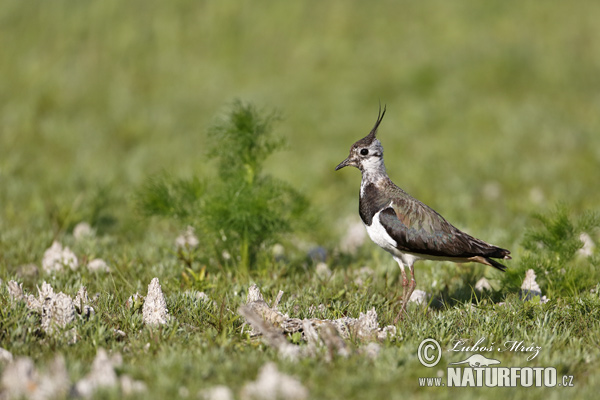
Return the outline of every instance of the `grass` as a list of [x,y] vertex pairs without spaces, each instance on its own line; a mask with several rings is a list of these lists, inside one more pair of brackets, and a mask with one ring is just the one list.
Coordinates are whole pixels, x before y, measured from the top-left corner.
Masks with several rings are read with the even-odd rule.
[[[597,214],[600,201],[596,172],[600,169],[600,121],[598,115],[598,5],[580,2],[543,4],[494,1],[477,4],[443,2],[300,2],[293,4],[233,1],[185,3],[103,1],[90,4],[66,0],[36,4],[8,0],[0,8],[0,279],[18,279],[30,293],[46,279],[59,291],[74,295],[81,284],[99,295],[91,321],[77,321],[78,343],[38,331],[40,317],[10,300],[4,285],[1,292],[0,345],[17,356],[29,356],[43,369],[57,352],[64,355],[72,382],[86,374],[99,346],[123,354],[124,362],[117,372],[144,381],[149,389],[143,398],[194,397],[199,390],[224,383],[237,394],[265,362],[274,360],[280,370],[298,377],[313,398],[420,397],[478,397],[591,398],[598,386],[598,250],[589,257],[577,256],[579,234],[585,231],[598,244]],[[295,363],[280,359],[275,350],[243,334],[237,311],[250,284],[256,281],[269,301],[284,289],[281,311],[307,318],[310,306],[324,304],[323,318],[355,317],[375,306],[382,326],[392,322],[399,292],[398,272],[390,256],[368,242],[352,253],[338,251],[349,221],[357,222],[358,171],[332,171],[346,157],[348,148],[371,128],[380,99],[389,109],[379,131],[389,173],[396,183],[471,234],[513,251],[506,276],[485,267],[427,262],[417,265],[417,287],[433,294],[430,309],[415,307],[374,360],[360,353],[363,343],[349,342],[356,351],[348,358],[308,358]],[[277,109],[282,117],[273,128],[276,135],[285,139],[288,148],[265,160],[263,173],[290,185],[310,201],[310,212],[320,217],[318,228],[303,234],[292,232],[280,238],[285,255],[275,257],[267,246],[261,251],[249,276],[238,273],[235,260],[217,262],[211,242],[205,241],[190,254],[178,254],[173,241],[186,226],[176,221],[145,219],[136,207],[136,194],[148,179],[163,171],[184,182],[194,178],[213,185],[220,165],[205,154],[211,139],[206,132],[237,97],[262,109]],[[484,335],[489,342],[520,340],[543,347],[534,364],[521,354],[494,353],[504,366],[549,366],[574,377],[574,388],[478,389],[418,388],[418,378],[438,373],[420,365],[416,353],[422,339],[433,336],[446,348],[459,337],[475,341]],[[140,311],[123,306],[131,293],[143,293],[154,276],[159,276],[173,320],[168,326],[151,329],[142,325]],[[51,276],[40,269],[43,252],[56,240],[71,248],[82,262],[100,257],[110,265],[111,273],[91,273],[84,268]],[[521,302],[517,290],[527,268],[534,268],[549,303]],[[309,251],[321,246],[332,277],[317,276]],[[76,241],[72,230],[81,220],[92,224],[96,235]],[[495,290],[482,297],[470,288],[485,275]],[[217,305],[192,301],[185,290],[203,290]],[[366,264],[373,272],[362,285],[356,284],[357,271]],[[462,360],[461,354],[445,354],[441,364]],[[100,398],[121,398],[117,390],[96,394]],[[113,329],[124,330],[126,338],[114,336]]]

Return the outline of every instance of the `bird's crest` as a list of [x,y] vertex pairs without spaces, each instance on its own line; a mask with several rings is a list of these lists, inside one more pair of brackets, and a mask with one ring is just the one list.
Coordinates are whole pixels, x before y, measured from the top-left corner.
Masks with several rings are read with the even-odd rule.
[[385,114],[386,110],[385,104],[382,112],[381,106],[380,104],[379,109],[378,117],[374,126],[368,135],[361,139],[356,142],[353,146],[354,147],[369,146],[376,138],[377,131],[380,124]]
[[377,130],[385,114],[386,110],[386,106],[384,104],[383,113],[381,109],[381,103],[379,106],[379,110],[378,117],[374,126],[367,137],[369,137],[373,139],[376,137]]

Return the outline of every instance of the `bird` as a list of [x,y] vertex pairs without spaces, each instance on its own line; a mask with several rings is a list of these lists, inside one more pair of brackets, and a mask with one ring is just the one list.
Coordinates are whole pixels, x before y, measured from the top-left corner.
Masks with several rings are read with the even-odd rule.
[[[383,156],[383,147],[376,135],[386,111],[386,106],[381,112],[381,104],[376,122],[368,135],[357,141],[351,146],[348,157],[336,166],[336,171],[348,166],[358,167],[362,175],[359,202],[359,214],[372,241],[390,254],[397,263],[401,271],[403,292],[401,309],[394,321],[396,325],[406,312],[407,303],[416,286],[414,271],[414,262],[421,260],[453,261],[457,263],[474,262],[493,267],[504,272],[507,267],[494,259],[511,259],[509,250],[498,247],[476,238],[460,230],[451,224],[441,215],[433,209],[410,195],[391,181],[387,174]],[[407,266],[412,277],[409,283],[406,271]]]

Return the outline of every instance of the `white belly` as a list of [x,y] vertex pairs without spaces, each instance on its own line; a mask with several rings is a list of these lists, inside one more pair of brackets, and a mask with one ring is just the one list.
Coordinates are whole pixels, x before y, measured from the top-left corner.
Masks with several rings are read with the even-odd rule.
[[397,243],[388,233],[380,221],[380,211],[374,215],[371,226],[365,225],[368,234],[372,241],[388,252],[392,254],[402,268],[402,264],[411,266],[417,260],[423,258],[419,255],[403,252],[397,249]]
[[365,225],[368,234],[372,241],[381,247],[385,250],[395,255],[396,255],[400,252],[396,248],[397,242],[391,237],[383,226],[380,221],[380,211],[373,216],[372,222],[370,226]]

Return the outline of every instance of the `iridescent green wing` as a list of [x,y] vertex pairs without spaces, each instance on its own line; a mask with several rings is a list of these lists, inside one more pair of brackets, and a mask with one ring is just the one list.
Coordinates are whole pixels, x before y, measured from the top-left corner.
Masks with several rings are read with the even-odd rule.
[[381,211],[379,218],[381,223],[389,234],[396,242],[398,250],[433,256],[464,258],[491,253],[494,247],[459,230],[449,223],[437,212],[399,189],[394,195],[390,207]]

